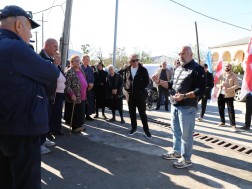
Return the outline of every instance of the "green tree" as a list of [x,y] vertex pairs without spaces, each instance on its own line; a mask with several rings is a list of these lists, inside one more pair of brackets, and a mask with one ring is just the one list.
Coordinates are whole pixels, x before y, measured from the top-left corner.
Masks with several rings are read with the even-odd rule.
[[243,76],[244,72],[243,68],[241,64],[241,63],[237,65],[232,64],[232,71],[237,74],[242,74]]
[[152,63],[153,61],[151,58],[151,57],[150,53],[146,53],[145,51],[141,51],[140,56],[140,62],[142,63],[149,64],[147,63]]
[[[202,45],[200,45],[199,53],[200,57],[200,64],[203,65],[205,61],[207,53],[207,48],[206,48]],[[194,57],[195,61],[199,63],[198,56],[197,45],[195,44],[196,45],[192,45],[192,50]]]

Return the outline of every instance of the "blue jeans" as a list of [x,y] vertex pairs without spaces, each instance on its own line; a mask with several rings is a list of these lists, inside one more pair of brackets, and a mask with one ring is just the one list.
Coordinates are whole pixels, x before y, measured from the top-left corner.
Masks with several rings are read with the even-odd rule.
[[193,138],[193,132],[195,124],[196,108],[197,107],[185,106],[177,106],[171,105],[171,118],[172,122],[171,123],[171,127],[173,134],[173,151],[179,153],[186,160],[190,160],[192,154]]

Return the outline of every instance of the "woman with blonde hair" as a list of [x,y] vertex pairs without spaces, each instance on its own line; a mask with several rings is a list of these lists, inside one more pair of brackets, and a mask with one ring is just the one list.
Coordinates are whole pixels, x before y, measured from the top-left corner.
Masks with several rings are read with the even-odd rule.
[[72,130],[74,132],[79,132],[84,130],[86,129],[81,126],[84,124],[85,120],[85,108],[86,98],[87,82],[84,73],[80,67],[80,57],[77,55],[72,55],[70,59],[70,65],[71,67],[66,74],[66,79],[65,100],[65,113],[64,117],[66,122],[66,124],[71,124]]

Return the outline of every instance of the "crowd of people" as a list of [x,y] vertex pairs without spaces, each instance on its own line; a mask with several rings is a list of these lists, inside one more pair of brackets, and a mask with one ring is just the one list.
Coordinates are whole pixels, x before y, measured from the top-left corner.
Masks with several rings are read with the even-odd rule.
[[[39,26],[32,18],[32,14],[17,6],[12,5],[0,10],[0,61],[1,65],[0,84],[1,91],[0,100],[0,186],[4,188],[14,188],[37,189],[41,188],[41,154],[45,154],[50,152],[49,146],[55,145],[54,138],[63,135],[61,121],[62,117],[70,128],[72,133],[79,133],[87,129],[84,124],[86,120],[92,121],[99,117],[99,109],[101,109],[102,118],[110,122],[116,122],[115,113],[118,109],[121,124],[125,123],[123,112],[123,96],[125,95],[129,110],[131,128],[127,135],[134,135],[137,131],[137,123],[136,108],[138,110],[143,127],[144,134],[148,139],[152,138],[149,128],[146,110],[147,88],[150,78],[147,70],[139,61],[139,57],[136,53],[129,56],[128,63],[122,71],[116,74],[114,65],[108,65],[108,72],[104,71],[104,66],[101,61],[96,65],[96,69],[89,65],[91,59],[87,54],[82,57],[73,54],[69,60],[70,67],[64,72],[60,65],[61,59],[57,40],[51,38],[47,39],[39,55],[34,51],[30,42],[31,30]],[[197,121],[202,121],[206,108],[207,102],[210,98],[210,92],[213,87],[213,75],[209,73],[207,65],[202,66],[194,61],[191,47],[183,46],[179,53],[179,61],[176,61],[173,71],[167,67],[167,63],[163,62],[160,68],[152,78],[153,82],[158,86],[159,97],[156,110],[160,109],[162,94],[164,98],[165,111],[169,111],[169,103],[171,107],[171,125],[173,136],[173,150],[161,155],[166,159],[177,159],[178,161],[173,164],[175,168],[184,168],[192,165],[191,158],[193,151],[193,136],[198,102],[201,98],[201,114]],[[219,78],[216,84],[218,91],[218,108],[221,121],[219,126],[225,125],[224,109],[226,103],[231,126],[237,132],[233,102],[235,91],[238,86],[237,75],[231,71],[231,64],[226,64],[224,72]],[[247,97],[246,126],[242,128],[248,130],[251,124],[251,92]],[[105,106],[111,110],[112,116],[109,120],[105,114]],[[92,113],[96,116],[91,117]]]

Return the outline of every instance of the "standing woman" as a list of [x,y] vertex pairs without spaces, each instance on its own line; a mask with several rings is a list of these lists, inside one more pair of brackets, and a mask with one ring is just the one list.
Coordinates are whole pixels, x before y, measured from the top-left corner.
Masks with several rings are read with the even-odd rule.
[[60,54],[57,52],[54,57],[54,63],[60,71],[60,75],[57,80],[57,84],[56,93],[54,101],[52,105],[52,125],[51,132],[53,135],[57,135],[59,136],[64,135],[61,131],[62,126],[61,125],[62,113],[63,103],[65,95],[64,96],[65,84],[66,80],[65,75],[63,71],[60,66],[61,60]]
[[112,116],[113,116],[109,121],[113,122],[114,120],[115,122],[115,110],[118,110],[121,118],[121,123],[125,123],[124,119],[123,118],[123,94],[122,87],[123,89],[122,82],[122,78],[120,74],[116,73],[113,65],[109,65],[111,66],[108,66],[109,73],[107,77],[107,87],[108,91],[109,107],[112,111]]
[[102,62],[99,62],[97,65],[97,69],[94,73],[94,85],[95,103],[95,107],[96,113],[95,118],[98,118],[99,116],[98,109],[101,108],[102,110],[102,115],[103,119],[107,119],[107,117],[105,115],[105,111],[106,93],[106,79],[108,75],[109,74],[105,71],[103,69],[104,66],[103,66]]
[[[84,124],[85,120],[85,109],[86,97],[87,83],[84,72],[80,68],[80,57],[76,55],[72,55],[70,59],[70,63],[71,67],[66,74],[66,79],[65,100],[66,98],[65,105],[65,113],[64,117],[66,122],[66,124],[71,124],[73,133],[74,132],[79,132],[84,130],[86,129],[81,126]],[[72,115],[72,111],[73,113],[73,118]],[[71,122],[72,119],[72,124]]]

